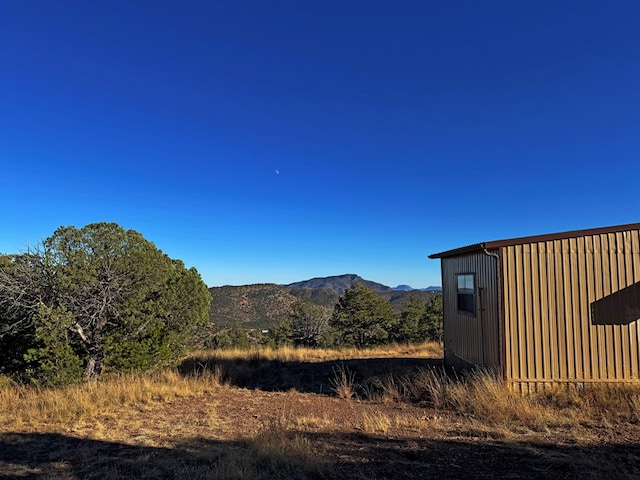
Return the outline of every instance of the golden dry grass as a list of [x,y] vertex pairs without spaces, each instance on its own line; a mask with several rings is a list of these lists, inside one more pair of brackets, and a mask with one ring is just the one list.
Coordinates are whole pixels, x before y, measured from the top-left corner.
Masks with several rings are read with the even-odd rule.
[[[207,368],[181,372],[169,370],[152,374],[110,375],[97,382],[57,389],[41,389],[20,385],[0,376],[0,447],[13,448],[13,436],[19,435],[18,443],[36,442],[36,448],[29,450],[29,461],[0,457],[0,476],[18,477],[40,472],[43,478],[87,478],[97,468],[101,478],[187,478],[198,479],[315,478],[342,477],[345,471],[379,464],[382,477],[401,473],[405,478],[422,478],[425,452],[441,451],[444,459],[455,449],[464,449],[469,439],[491,449],[482,458],[506,454],[492,442],[517,444],[516,459],[529,458],[531,467],[542,462],[532,445],[579,445],[571,454],[581,456],[581,475],[599,469],[598,462],[591,464],[594,452],[602,452],[599,462],[607,462],[611,452],[591,449],[605,441],[617,445],[632,445],[620,455],[624,462],[640,461],[632,451],[640,438],[640,386],[555,387],[527,395],[516,392],[488,372],[479,371],[465,376],[452,376],[440,368],[432,367],[364,376],[361,363],[357,379],[348,363],[354,359],[440,358],[443,352],[437,344],[394,346],[364,351],[297,349],[197,352],[192,359],[207,358]],[[221,364],[246,370],[270,362],[292,362],[298,365],[334,362],[332,395],[303,393],[293,389],[282,392],[232,387],[226,380]],[[386,471],[384,464],[406,460],[403,452],[416,456],[415,470]],[[541,459],[548,464],[565,468],[565,453],[552,453]],[[108,459],[132,453],[126,461],[96,463],[96,452]],[[63,444],[55,454],[47,451],[51,442]],[[496,461],[490,468],[509,468]],[[43,460],[34,467],[33,455]],[[38,443],[42,434],[53,436]],[[429,461],[434,465],[441,461],[434,457]],[[261,374],[269,375],[268,366]]]
[[392,426],[392,420],[390,416],[386,413],[382,412],[375,412],[371,413],[365,412],[362,419],[362,430],[366,433],[373,433],[386,434]]
[[179,398],[200,396],[223,387],[214,373],[207,373],[192,377],[185,377],[172,370],[146,375],[141,374],[109,375],[98,381],[58,389],[52,388],[40,388],[18,385],[5,378],[0,383],[0,426],[2,430],[40,431],[78,424],[98,418],[116,418],[123,412],[129,411],[133,408],[143,408],[152,404],[169,402]]
[[631,384],[625,385],[592,385],[586,388],[573,385],[559,384],[534,393],[526,394],[516,391],[488,371],[477,371],[460,378],[451,377],[441,370],[433,369],[424,369],[415,376],[386,381],[385,396],[396,401],[408,401],[413,398],[424,399],[433,409],[454,412],[474,422],[495,428],[503,433],[546,432],[554,428],[568,429],[582,425],[613,424],[620,422],[638,422],[640,418],[638,407],[640,403],[640,385]]
[[442,345],[436,342],[427,342],[419,344],[393,344],[364,349],[349,348],[331,349],[322,349],[286,346],[277,348],[267,347],[256,347],[248,350],[236,348],[213,350],[205,350],[193,352],[192,357],[214,360],[233,360],[240,359],[257,361],[261,360],[291,362],[317,362],[339,360],[361,359],[383,357],[401,357],[412,356],[428,358],[437,358],[442,357]]
[[[479,371],[463,378],[451,377],[441,369],[425,368],[409,376],[386,375],[378,380],[379,392],[367,396],[367,386],[356,384],[354,372],[339,362],[333,369],[333,378],[329,379],[334,394],[343,399],[354,399],[358,389],[361,399],[397,403],[417,402],[437,410],[446,410],[499,427],[519,430],[544,431],[556,426],[568,427],[587,422],[640,421],[640,386],[632,385],[591,386],[587,388],[559,386],[526,396],[514,391],[488,372]],[[4,377],[0,377],[0,429],[38,430],[77,423],[98,417],[116,417],[122,411],[134,408],[145,408],[157,403],[164,403],[187,397],[198,397],[225,387],[221,368],[183,375],[171,370],[150,374],[110,375],[96,382],[56,389],[43,389],[19,385]],[[251,362],[260,359],[272,361],[317,362],[321,361],[420,355],[426,357],[440,354],[439,345],[430,343],[421,345],[395,345],[366,350],[323,350],[303,348],[268,348],[245,351],[236,349],[198,352],[193,356],[212,360],[245,358],[250,369]]]

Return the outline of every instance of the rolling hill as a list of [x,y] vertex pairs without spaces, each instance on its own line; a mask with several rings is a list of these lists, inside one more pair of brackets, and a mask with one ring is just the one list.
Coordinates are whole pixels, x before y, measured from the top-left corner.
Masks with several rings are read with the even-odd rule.
[[245,327],[266,329],[271,328],[288,317],[292,304],[298,299],[304,299],[321,306],[332,309],[346,289],[357,283],[361,283],[377,292],[381,297],[391,302],[395,310],[399,312],[403,303],[412,296],[428,300],[438,293],[437,291],[409,290],[396,290],[382,284],[370,281],[352,273],[343,275],[317,278],[285,285],[269,284],[254,284],[250,285],[213,287],[209,289],[212,296],[212,301],[209,318],[211,323],[217,328],[235,325],[240,325]]

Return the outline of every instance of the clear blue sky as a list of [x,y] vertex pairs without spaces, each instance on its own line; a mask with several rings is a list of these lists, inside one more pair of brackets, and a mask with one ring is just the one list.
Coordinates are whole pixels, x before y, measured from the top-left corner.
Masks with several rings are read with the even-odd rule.
[[440,284],[439,261],[426,259],[432,253],[481,241],[640,221],[640,1],[322,1],[45,1],[4,0],[0,8],[0,252],[15,253],[51,235],[57,227],[109,220],[138,231],[169,255],[197,268],[209,286],[269,282],[286,283],[349,272],[392,286],[403,283],[418,287]]

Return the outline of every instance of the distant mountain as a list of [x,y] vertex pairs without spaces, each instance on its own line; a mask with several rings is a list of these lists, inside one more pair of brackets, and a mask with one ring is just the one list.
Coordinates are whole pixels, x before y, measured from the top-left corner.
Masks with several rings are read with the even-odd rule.
[[[407,285],[398,285],[397,287],[393,288],[393,290],[400,291],[416,291],[411,286]],[[430,286],[426,288],[418,289],[421,291],[433,291],[438,292],[442,291],[442,287],[440,286]]]
[[210,287],[212,299],[210,314],[210,324],[202,330],[198,336],[204,338],[218,328],[239,325],[250,328],[271,328],[288,317],[293,303],[299,299],[304,299],[332,311],[344,291],[357,283],[361,283],[377,292],[381,297],[392,303],[396,312],[399,312],[405,301],[412,296],[428,301],[438,292],[434,290],[397,290],[376,282],[368,281],[357,275],[347,274],[336,276],[316,278],[287,285],[265,284],[257,284],[238,286]]
[[342,295],[346,289],[351,287],[356,284],[362,284],[371,289],[377,292],[382,292],[391,290],[391,288],[382,284],[366,280],[358,275],[352,274],[344,274],[344,275],[314,278],[309,280],[293,283],[285,286],[288,287],[309,288],[318,289],[328,289]]

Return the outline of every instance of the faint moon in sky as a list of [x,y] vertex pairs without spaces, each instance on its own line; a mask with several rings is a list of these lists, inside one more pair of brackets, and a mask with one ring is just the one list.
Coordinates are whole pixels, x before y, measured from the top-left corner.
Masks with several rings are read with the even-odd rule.
[[277,175],[281,174],[280,173],[280,172],[277,168],[275,171],[276,176]]

